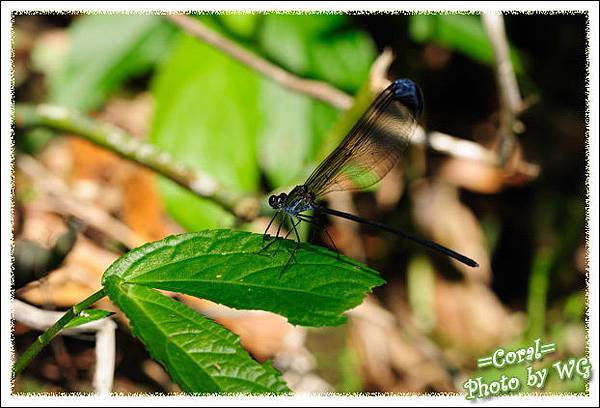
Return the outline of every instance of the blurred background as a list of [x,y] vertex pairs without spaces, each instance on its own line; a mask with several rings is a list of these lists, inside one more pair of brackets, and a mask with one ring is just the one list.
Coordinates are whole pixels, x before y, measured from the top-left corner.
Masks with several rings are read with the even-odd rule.
[[[331,220],[325,225],[340,252],[360,260],[379,271],[387,282],[350,313],[347,325],[316,329],[290,326],[283,318],[269,313],[238,311],[176,293],[172,295],[240,335],[243,344],[257,360],[272,359],[294,391],[381,392],[461,392],[464,379],[474,376],[495,379],[499,373],[477,369],[475,360],[500,347],[528,347],[537,336],[559,349],[540,365],[586,353],[586,126],[586,15],[504,15],[511,59],[524,105],[513,127],[517,142],[501,167],[413,144],[403,162],[369,192],[331,194],[329,206],[397,226],[455,249],[477,260],[482,266],[474,271],[402,240],[341,221]],[[151,15],[35,15],[14,16],[15,150],[15,297],[44,310],[64,310],[98,289],[103,271],[127,249],[176,233],[213,228],[233,228],[264,232],[268,216],[245,221],[153,172],[96,145],[81,135],[51,127],[36,127],[20,114],[19,106],[44,104],[75,109],[101,123],[110,123],[172,155],[175,161],[212,176],[224,191],[263,199],[272,190],[283,190],[300,182],[342,135],[350,117],[342,109],[285,88],[201,40],[188,35],[170,18]],[[503,115],[492,47],[479,15],[359,15],[211,14],[193,17],[204,26],[296,76],[322,81],[352,96],[372,87],[374,79],[411,78],[423,88],[426,104],[423,127],[471,141],[496,154]],[[94,390],[95,345],[93,334],[57,337],[16,380],[15,392],[82,392]],[[116,352],[113,392],[178,392],[178,388],[130,332],[125,317],[117,313]],[[14,329],[15,350],[19,355],[40,332],[16,319]],[[580,379],[562,382],[551,376],[545,392],[585,392],[586,384]],[[390,66],[372,66],[387,46],[395,54]],[[328,240],[320,231],[303,231],[306,239],[328,246]],[[503,372],[523,377],[523,365]],[[106,301],[98,306],[118,311]]]

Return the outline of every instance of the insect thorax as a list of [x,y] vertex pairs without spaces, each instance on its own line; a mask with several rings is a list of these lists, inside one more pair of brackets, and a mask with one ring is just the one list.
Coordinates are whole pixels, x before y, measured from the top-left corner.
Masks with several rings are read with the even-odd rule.
[[291,191],[288,197],[288,201],[282,210],[291,215],[296,215],[305,211],[314,209],[314,195],[310,192],[308,190],[305,185],[298,185]]

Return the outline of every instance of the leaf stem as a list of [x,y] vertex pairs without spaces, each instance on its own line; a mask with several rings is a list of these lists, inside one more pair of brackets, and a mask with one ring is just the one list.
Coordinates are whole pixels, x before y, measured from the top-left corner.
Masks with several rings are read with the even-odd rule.
[[81,302],[73,306],[52,326],[38,337],[34,343],[20,356],[13,367],[12,374],[13,380],[37,355],[69,322],[79,315],[79,313],[87,308],[97,301],[106,296],[104,289],[101,289]]
[[546,247],[541,247],[537,252],[535,256],[529,281],[529,290],[527,302],[528,321],[527,334],[527,338],[531,339],[542,336],[544,332],[545,324],[547,297],[549,282],[549,277],[554,261],[554,251]]
[[498,154],[498,159],[501,166],[505,165],[517,148],[518,144],[514,129],[517,122],[517,115],[521,112],[523,107],[517,80],[510,57],[510,51],[503,18],[503,14],[484,13],[481,18],[491,43],[494,56],[496,76],[496,82],[498,87],[500,106],[500,127],[498,135],[499,139]]

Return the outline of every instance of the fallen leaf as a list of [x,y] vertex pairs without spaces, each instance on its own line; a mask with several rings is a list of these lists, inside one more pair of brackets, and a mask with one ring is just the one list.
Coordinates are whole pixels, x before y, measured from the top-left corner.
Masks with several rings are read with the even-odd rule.
[[418,180],[411,185],[412,212],[416,222],[430,239],[469,257],[479,263],[479,267],[473,268],[451,259],[452,264],[468,279],[488,284],[491,279],[491,267],[482,229],[479,222],[471,210],[460,202],[456,187],[440,182],[431,183],[424,180]]

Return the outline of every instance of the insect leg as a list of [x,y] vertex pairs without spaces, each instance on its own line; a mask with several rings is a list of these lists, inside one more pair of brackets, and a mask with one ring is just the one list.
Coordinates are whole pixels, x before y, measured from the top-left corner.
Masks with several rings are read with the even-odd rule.
[[275,219],[278,217],[279,213],[279,211],[277,211],[271,219],[265,230],[263,234],[263,242],[264,242],[268,234],[267,233]]
[[291,252],[290,256],[284,267],[284,268],[281,269],[280,274],[280,278],[285,270],[286,270],[290,263],[293,258],[295,261],[295,253],[298,249],[301,243],[301,239],[300,238],[297,230],[297,226],[299,225],[302,220],[297,216],[298,220],[299,221],[295,222],[294,221],[291,215],[288,215],[288,217],[292,227],[286,236],[290,235],[290,234],[292,230],[295,234],[296,238],[296,243],[294,248]]
[[[275,242],[279,240],[279,235],[281,230],[282,224],[282,222],[279,222],[278,228],[275,237],[272,238],[274,239],[270,241],[258,252],[260,253],[264,251],[269,247]],[[281,215],[281,211],[278,211],[273,218],[270,223],[269,226],[270,228],[270,225],[275,219],[276,218]],[[263,235],[263,241],[264,243],[264,239],[265,235]]]
[[336,253],[340,253],[336,246],[334,241],[329,233],[326,228],[325,228],[315,221],[317,217],[312,216],[308,215],[298,215],[298,218],[303,221],[307,222],[314,226],[318,228],[326,234],[330,241]]

